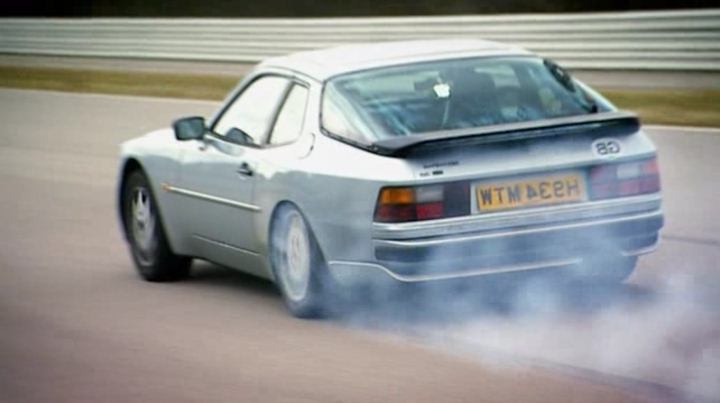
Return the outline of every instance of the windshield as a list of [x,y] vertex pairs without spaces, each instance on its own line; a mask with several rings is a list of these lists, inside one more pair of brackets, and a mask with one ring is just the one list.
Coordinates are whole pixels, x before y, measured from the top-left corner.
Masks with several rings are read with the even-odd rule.
[[593,91],[577,82],[555,64],[536,57],[479,58],[446,60],[381,68],[338,76],[327,83],[324,93],[322,112],[322,125],[326,131],[350,140],[366,144],[395,137],[430,132],[572,116],[613,110],[612,105]]

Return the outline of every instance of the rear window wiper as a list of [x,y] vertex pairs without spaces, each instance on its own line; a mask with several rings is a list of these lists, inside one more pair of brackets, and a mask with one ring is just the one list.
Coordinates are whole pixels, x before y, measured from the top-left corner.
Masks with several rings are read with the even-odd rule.
[[544,59],[543,63],[554,78],[568,91],[575,94],[580,94],[582,107],[589,113],[595,113],[599,112],[599,107],[594,99],[581,89],[576,86],[570,73],[553,61],[548,59]]
[[585,101],[582,106],[589,112],[587,113],[598,113],[599,111],[599,107],[595,100],[590,96],[582,90],[580,90],[582,94],[582,96]]

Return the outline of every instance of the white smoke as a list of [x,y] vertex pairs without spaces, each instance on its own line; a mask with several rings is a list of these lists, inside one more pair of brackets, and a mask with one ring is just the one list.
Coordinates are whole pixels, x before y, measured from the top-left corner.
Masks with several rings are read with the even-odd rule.
[[[452,285],[402,288],[375,295],[353,309],[342,319],[350,325],[390,332],[455,353],[472,356],[486,364],[517,366],[517,360],[589,371],[644,384],[656,385],[690,401],[720,401],[720,298],[712,285],[720,284],[720,274],[713,280],[679,274],[653,277],[653,282],[644,285],[633,281],[622,285],[575,284],[558,281],[557,277],[540,276],[522,281],[480,285],[466,282]],[[514,287],[507,284],[522,284]]]

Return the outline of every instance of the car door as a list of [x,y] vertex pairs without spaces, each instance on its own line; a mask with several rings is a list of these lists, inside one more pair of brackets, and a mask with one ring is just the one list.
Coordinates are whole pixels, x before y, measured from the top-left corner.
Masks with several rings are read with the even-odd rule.
[[186,196],[183,201],[186,227],[191,235],[198,254],[212,261],[253,272],[258,248],[253,225],[255,216],[261,209],[252,203],[256,178],[255,171],[260,161],[262,151],[261,146],[265,142],[280,105],[288,91],[290,79],[275,75],[259,76],[248,84],[225,108],[210,128],[204,139],[188,143],[184,151],[179,176],[179,190]]

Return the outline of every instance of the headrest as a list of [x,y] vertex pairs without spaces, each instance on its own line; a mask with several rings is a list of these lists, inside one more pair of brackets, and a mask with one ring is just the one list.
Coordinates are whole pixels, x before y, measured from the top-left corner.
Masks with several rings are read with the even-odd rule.
[[453,94],[462,96],[465,95],[471,95],[494,94],[495,89],[496,87],[491,75],[487,73],[477,72],[472,69],[463,69],[455,73],[455,85],[453,88]]

